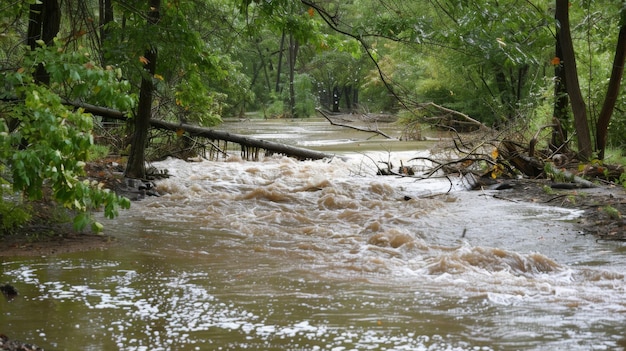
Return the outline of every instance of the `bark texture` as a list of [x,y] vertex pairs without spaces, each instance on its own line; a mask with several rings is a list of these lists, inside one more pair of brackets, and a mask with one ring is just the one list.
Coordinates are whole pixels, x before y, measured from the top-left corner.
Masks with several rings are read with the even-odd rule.
[[[146,174],[145,159],[145,149],[147,145],[148,137],[148,132],[150,128],[150,122],[152,115],[152,105],[154,89],[153,77],[156,71],[156,66],[158,55],[156,47],[152,45],[144,54],[144,74],[141,83],[137,114],[133,120],[133,125],[134,129],[130,155],[125,173],[126,177],[131,178],[144,179]],[[150,0],[150,8],[148,14],[148,25],[153,26],[157,24],[160,18],[160,0]]]
[[571,106],[574,117],[574,125],[578,142],[578,147],[579,157],[584,160],[591,158],[592,150],[591,136],[587,116],[586,106],[580,88],[577,71],[574,48],[571,36],[569,20],[569,0],[556,0],[556,17],[559,28],[559,38],[563,55],[562,60],[563,67],[565,71],[567,92],[571,102]]

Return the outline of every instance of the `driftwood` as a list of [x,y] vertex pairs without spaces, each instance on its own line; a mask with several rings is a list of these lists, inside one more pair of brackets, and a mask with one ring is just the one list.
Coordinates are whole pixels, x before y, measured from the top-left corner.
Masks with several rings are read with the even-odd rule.
[[[251,138],[249,137],[203,127],[186,124],[180,124],[152,119],[150,122],[152,127],[176,132],[182,130],[192,136],[196,136],[206,138],[210,140],[222,140],[228,142],[232,142],[241,145],[243,151],[246,155],[250,153],[258,157],[258,150],[262,149],[266,150],[266,154],[282,154],[299,159],[310,159],[314,160],[328,158],[332,158],[334,155],[329,154],[317,151],[269,141]],[[129,119],[123,112],[116,110],[88,104],[73,102],[66,102],[67,104],[82,108],[87,112],[104,117],[125,121]]]
[[501,143],[502,147],[498,150],[500,155],[512,165],[525,175],[533,178],[539,176],[543,171],[543,162],[536,158],[531,156],[527,156],[519,152],[517,147],[514,142],[505,140]]
[[566,189],[587,188],[592,188],[597,187],[597,185],[566,170],[556,168],[552,163],[546,163],[545,168],[547,173],[550,173],[554,179],[563,180],[570,183],[559,183],[551,185],[554,188]]
[[348,128],[353,129],[358,131],[374,133],[378,134],[388,139],[392,139],[394,138],[390,136],[382,131],[378,129],[372,129],[359,127],[351,125],[344,124],[338,123],[332,120],[330,116],[322,110],[318,108],[318,109],[315,110],[320,113],[323,117],[327,119],[331,125],[339,126]]

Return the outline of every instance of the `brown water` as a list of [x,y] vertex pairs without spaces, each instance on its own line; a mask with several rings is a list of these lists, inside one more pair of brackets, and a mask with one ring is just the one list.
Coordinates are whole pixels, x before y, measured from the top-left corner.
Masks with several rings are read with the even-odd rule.
[[11,282],[22,294],[10,303],[0,297],[0,332],[54,350],[565,350],[614,350],[624,343],[626,314],[626,250],[619,244],[598,242],[573,230],[571,221],[579,214],[571,210],[495,200],[488,192],[464,192],[461,181],[403,179],[373,176],[373,161],[406,160],[417,155],[428,144],[389,142],[378,139],[363,141],[364,135],[327,126],[323,121],[289,122],[269,121],[227,125],[234,131],[249,127],[267,138],[332,150],[342,150],[340,159],[300,162],[277,156],[257,162],[245,162],[234,156],[228,161],[190,163],[169,159],[155,165],[170,170],[172,177],[157,184],[164,196],[133,203],[133,209],[114,221],[106,221],[106,230],[121,242],[112,249],[38,258],[7,258],[0,264],[0,282]]

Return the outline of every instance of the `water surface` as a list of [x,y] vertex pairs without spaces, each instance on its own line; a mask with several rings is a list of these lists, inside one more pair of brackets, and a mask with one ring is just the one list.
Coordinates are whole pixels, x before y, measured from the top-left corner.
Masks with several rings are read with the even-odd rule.
[[115,236],[120,243],[109,249],[37,258],[6,257],[0,266],[0,282],[11,282],[22,294],[10,302],[0,298],[0,332],[54,350],[600,350],[615,350],[624,344],[626,315],[625,250],[619,244],[599,242],[576,231],[572,222],[581,213],[561,208],[497,200],[488,192],[467,192],[459,180],[436,179],[424,180],[375,176],[375,162],[392,160],[396,164],[426,153],[431,144],[374,139],[314,120],[301,123],[277,121],[233,123],[225,127],[299,145],[337,152],[340,157],[329,160],[299,162],[279,155],[250,163],[234,155],[227,160],[188,163],[170,158],[154,165],[169,170],[173,177],[157,183],[162,195],[137,202],[116,220],[105,222],[107,233]]

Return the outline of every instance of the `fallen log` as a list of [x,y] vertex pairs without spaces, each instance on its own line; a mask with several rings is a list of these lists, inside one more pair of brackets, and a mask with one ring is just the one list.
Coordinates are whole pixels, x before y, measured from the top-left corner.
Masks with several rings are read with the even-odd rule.
[[597,185],[568,171],[564,169],[557,169],[554,165],[550,163],[546,163],[545,168],[546,172],[552,177],[556,179],[571,182],[568,184],[573,184],[568,187],[567,183],[562,183],[562,182],[552,185],[553,188],[558,188],[563,189],[570,188],[568,189],[585,188],[592,188],[597,187]]
[[524,155],[519,152],[516,145],[511,141],[506,140],[501,143],[502,147],[498,148],[499,154],[507,161],[525,175],[532,178],[538,177],[543,171],[544,165],[542,161],[534,157]]
[[[308,159],[315,160],[334,157],[334,155],[321,152],[280,143],[257,139],[252,138],[245,136],[188,124],[180,124],[152,119],[150,122],[152,127],[176,132],[182,130],[192,136],[196,136],[206,138],[210,140],[221,140],[234,143],[241,145],[242,150],[257,149],[262,149],[266,150],[266,154],[281,154],[303,160]],[[69,105],[81,108],[86,112],[103,117],[126,121],[128,118],[123,112],[108,108],[77,102],[65,102]]]
[[296,147],[290,145],[252,138],[240,135],[187,124],[179,124],[157,120],[151,120],[152,126],[162,129],[174,131],[183,130],[193,136],[198,136],[213,140],[222,140],[239,144],[244,148],[254,148],[263,149],[271,153],[282,154],[300,159],[314,159],[333,158],[333,155],[313,150]]

